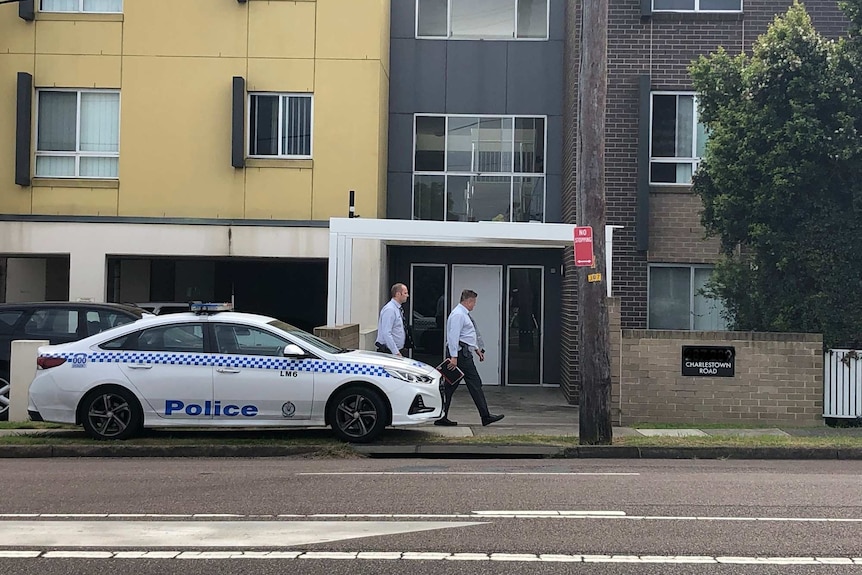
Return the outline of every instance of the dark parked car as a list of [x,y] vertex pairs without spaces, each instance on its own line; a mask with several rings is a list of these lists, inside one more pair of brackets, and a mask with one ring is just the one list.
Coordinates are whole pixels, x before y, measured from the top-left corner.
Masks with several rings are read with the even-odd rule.
[[186,302],[144,302],[142,303],[137,303],[129,304],[140,308],[155,315],[162,315],[176,313],[186,312],[190,311],[190,304]]
[[130,305],[106,303],[62,302],[0,303],[0,420],[8,420],[11,341],[25,339],[47,340],[52,344],[66,343],[79,340],[116,326],[130,323],[141,318],[147,311]]

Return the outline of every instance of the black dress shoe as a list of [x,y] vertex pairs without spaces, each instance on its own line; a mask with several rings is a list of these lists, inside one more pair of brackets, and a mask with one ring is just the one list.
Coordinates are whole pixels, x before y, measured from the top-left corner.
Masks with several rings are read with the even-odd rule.
[[503,419],[505,415],[501,414],[500,415],[488,414],[490,415],[482,420],[482,426],[486,426],[499,421]]
[[434,422],[434,425],[441,426],[458,426],[457,422],[449,420],[449,419],[445,417],[440,419],[439,419]]

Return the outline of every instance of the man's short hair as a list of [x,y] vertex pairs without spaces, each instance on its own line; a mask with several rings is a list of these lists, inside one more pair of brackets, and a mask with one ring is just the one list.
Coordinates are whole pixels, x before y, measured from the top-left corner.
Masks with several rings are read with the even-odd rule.
[[466,289],[462,291],[460,298],[460,302],[463,302],[469,299],[471,299],[476,298],[478,294],[474,291],[469,289]]
[[401,293],[406,288],[405,284],[401,283],[396,283],[391,287],[390,292],[390,297],[393,298],[397,295]]

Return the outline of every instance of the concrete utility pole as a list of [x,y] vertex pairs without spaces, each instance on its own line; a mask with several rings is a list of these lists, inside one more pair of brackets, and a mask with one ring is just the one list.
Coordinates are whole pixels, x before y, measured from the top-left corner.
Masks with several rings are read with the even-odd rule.
[[576,219],[579,226],[592,226],[596,268],[578,267],[579,369],[581,384],[579,403],[579,444],[612,444],[612,427],[610,417],[610,344],[606,296],[605,241],[605,125],[607,90],[607,48],[608,0],[584,0],[582,6],[582,31],[578,94],[578,151],[576,175]]

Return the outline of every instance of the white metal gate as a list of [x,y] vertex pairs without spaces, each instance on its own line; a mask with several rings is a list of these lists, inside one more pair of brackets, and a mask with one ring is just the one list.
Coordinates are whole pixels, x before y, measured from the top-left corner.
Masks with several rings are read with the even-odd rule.
[[825,353],[824,364],[824,418],[846,418],[851,419],[862,418],[862,351],[858,350],[836,349],[830,349]]

